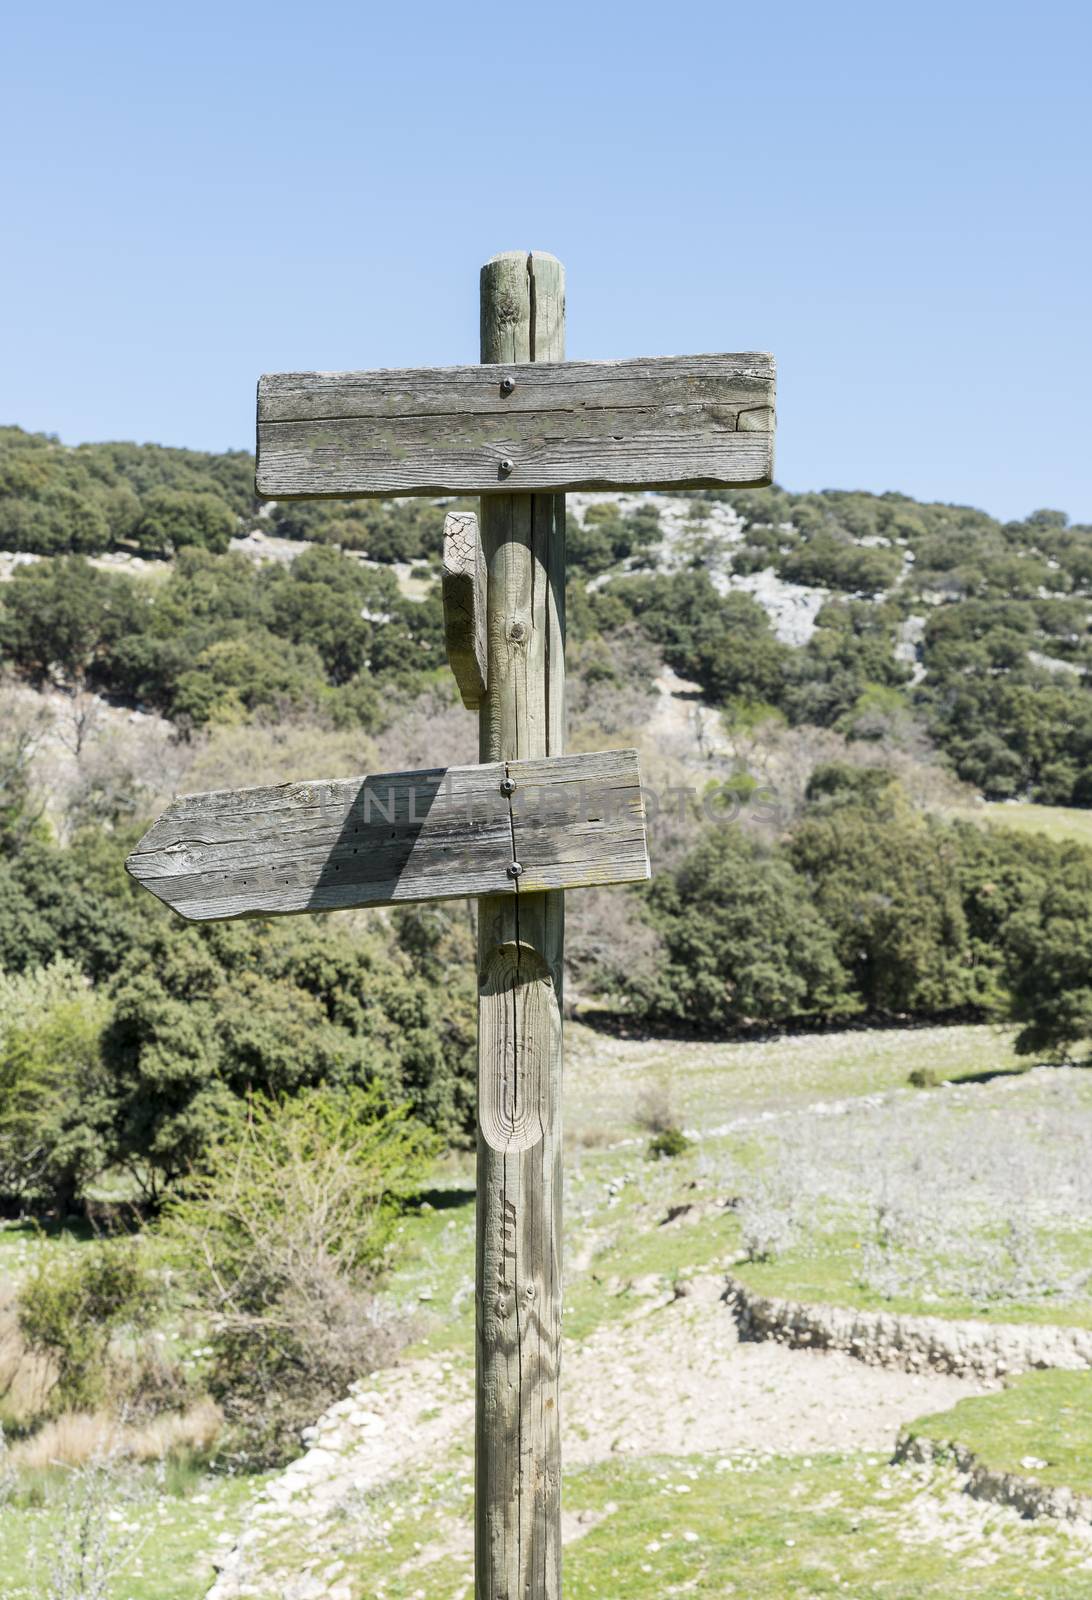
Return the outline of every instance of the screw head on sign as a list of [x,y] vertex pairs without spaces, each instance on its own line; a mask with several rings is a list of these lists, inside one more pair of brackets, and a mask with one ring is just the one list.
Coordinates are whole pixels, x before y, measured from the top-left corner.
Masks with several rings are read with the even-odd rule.
[[503,378],[500,386],[503,394],[511,394],[515,387],[515,379],[509,375]]
[[516,781],[510,777],[507,776],[500,781],[500,789],[503,794],[510,795],[516,790],[517,786]]
[[499,470],[502,475],[507,475],[512,472],[514,463],[510,458],[502,458],[499,463]]
[[517,862],[512,862],[507,868],[507,874],[510,878],[517,879],[523,872],[523,867],[521,863]]

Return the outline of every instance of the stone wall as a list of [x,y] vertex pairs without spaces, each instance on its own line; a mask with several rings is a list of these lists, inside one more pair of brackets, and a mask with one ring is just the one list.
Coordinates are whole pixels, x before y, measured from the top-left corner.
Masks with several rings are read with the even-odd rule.
[[895,1366],[911,1371],[927,1369],[994,1380],[1033,1369],[1056,1368],[1074,1370],[1092,1367],[1092,1329],[1046,1325],[1005,1324],[866,1311],[778,1299],[759,1295],[730,1275],[725,1298],[737,1319],[741,1338],[759,1341],[771,1339],[796,1347],[841,1351],[869,1364]]

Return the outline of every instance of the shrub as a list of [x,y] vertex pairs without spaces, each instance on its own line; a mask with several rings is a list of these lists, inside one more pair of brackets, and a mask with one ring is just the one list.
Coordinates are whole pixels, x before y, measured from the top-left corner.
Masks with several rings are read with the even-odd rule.
[[643,557],[652,543],[660,538],[658,509],[651,503],[642,504],[625,514],[615,501],[587,505],[582,518],[572,517],[567,532],[567,559],[570,570],[581,569],[588,577],[602,572],[616,563],[632,557]]
[[773,635],[766,612],[750,595],[740,592],[720,595],[706,572],[697,570],[617,579],[594,597],[594,610],[605,632],[629,616],[635,619],[648,637],[662,648],[664,661],[683,676],[697,681],[713,700],[722,703],[734,697],[779,702],[790,651]]
[[938,1087],[943,1080],[934,1069],[926,1067],[915,1067],[910,1072],[907,1079],[909,1086],[922,1089]]
[[152,936],[134,945],[114,986],[112,1014],[103,1036],[104,1091],[96,1110],[114,1160],[128,1168],[153,1200],[190,1168],[198,1166],[240,1104],[253,1091],[276,1099],[319,1084],[344,1087],[378,1085],[389,1104],[408,1103],[423,1122],[447,1137],[461,1138],[473,1124],[473,976],[461,962],[454,976],[444,960],[449,939],[437,929],[438,948],[412,943],[409,926],[424,927],[420,919],[397,920],[408,942],[392,945],[389,928],[379,925],[345,927],[336,941],[320,918],[210,924],[200,929],[157,918]]
[[775,1174],[769,1178],[763,1177],[755,1180],[741,1200],[737,1208],[742,1248],[746,1259],[751,1262],[769,1262],[785,1254],[796,1244],[799,1236],[799,1223],[785,1184],[779,1181],[779,1175]]
[[637,1099],[634,1119],[639,1127],[653,1135],[657,1135],[677,1127],[677,1120],[666,1083],[653,1082],[642,1089]]
[[676,1158],[691,1148],[692,1142],[678,1126],[670,1126],[658,1133],[650,1140],[648,1148],[648,1158],[655,1160]]
[[132,1516],[140,1497],[141,1482],[127,1471],[117,1453],[108,1450],[91,1458],[84,1466],[68,1471],[59,1494],[50,1500],[51,1536],[42,1549],[32,1548],[29,1553],[35,1593],[49,1600],[107,1600],[124,1582],[123,1575],[141,1541]]
[[401,1108],[389,1108],[376,1090],[313,1089],[282,1102],[255,1096],[244,1119],[210,1153],[207,1165],[167,1207],[160,1232],[199,1310],[211,1320],[211,1385],[250,1460],[275,1460],[294,1447],[297,1430],[352,1381],[388,1357],[396,1340],[396,1327],[375,1301],[374,1285],[391,1252],[393,1225],[402,1202],[419,1188],[436,1147],[433,1138]]

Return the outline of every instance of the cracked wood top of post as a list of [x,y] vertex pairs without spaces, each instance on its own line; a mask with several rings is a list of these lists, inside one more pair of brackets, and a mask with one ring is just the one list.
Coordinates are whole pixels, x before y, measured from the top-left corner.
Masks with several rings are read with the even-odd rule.
[[258,388],[258,492],[276,498],[551,492],[591,489],[763,486],[772,481],[775,381],[773,357],[754,353],[649,358],[604,362],[544,362],[353,373],[301,373],[264,376]]
[[443,536],[442,591],[447,657],[466,709],[478,709],[485,695],[488,682],[487,605],[487,571],[477,516],[472,512],[449,512],[445,518]]
[[[131,876],[190,921],[211,920],[581,887],[644,880],[650,873],[637,753],[629,750],[206,793],[177,799],[140,840],[125,864]],[[515,786],[510,795],[500,786],[507,777]]]

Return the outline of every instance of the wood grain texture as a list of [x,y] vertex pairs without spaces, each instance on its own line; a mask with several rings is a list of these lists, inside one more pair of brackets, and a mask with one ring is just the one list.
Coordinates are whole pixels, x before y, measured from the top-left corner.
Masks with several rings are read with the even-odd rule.
[[[640,880],[649,875],[636,751],[575,756],[558,760],[502,763],[208,793],[180,798],[154,823],[125,863],[132,877],[189,920],[202,921],[486,895],[514,898],[518,891]],[[508,875],[513,859],[524,869],[518,880]],[[506,776],[517,784],[511,796],[500,789]]]
[[[515,899],[484,898],[479,903],[479,1128],[477,1170],[476,1600],[559,1600],[561,1587],[559,1386],[561,1318],[561,1148],[563,893],[531,893],[523,882]],[[565,504],[561,494],[489,495],[482,500],[481,532],[488,569],[488,692],[478,717],[481,760],[535,761],[562,753],[565,733],[564,603],[565,573]],[[482,361],[517,365],[522,383],[532,360],[559,362],[564,358],[564,272],[554,257],[518,252],[497,256],[481,270]],[[500,1148],[505,1098],[517,1111],[519,1148]],[[520,1093],[534,1095],[535,1115],[519,1120]],[[509,996],[509,1012],[498,1002],[498,988]]]
[[600,362],[551,362],[528,367],[505,349],[503,326],[497,323],[499,361],[482,366],[350,373],[291,373],[262,377],[258,393],[258,493],[280,498],[351,495],[474,493],[486,495],[582,489],[760,486],[772,481],[775,377],[773,359],[765,354],[713,354]]
[[486,607],[487,572],[476,514],[469,512],[449,512],[445,519],[443,538],[442,591],[447,656],[465,708],[478,710],[486,690],[488,666]]

